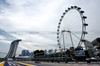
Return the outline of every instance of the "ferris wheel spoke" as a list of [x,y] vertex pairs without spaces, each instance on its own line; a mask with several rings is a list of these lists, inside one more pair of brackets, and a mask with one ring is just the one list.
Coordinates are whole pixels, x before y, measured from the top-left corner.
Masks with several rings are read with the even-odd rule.
[[78,23],[76,16],[75,18],[72,22],[70,26],[71,27],[76,24],[77,24],[77,21]]
[[[77,16],[75,17],[74,18],[71,23],[70,27],[71,27],[76,24],[78,24],[78,23],[80,19],[76,19],[79,18]],[[72,18],[74,16],[73,14]]]
[[[83,27],[82,26],[76,23],[75,23],[71,25],[70,24],[70,29],[69,26],[65,28],[69,28],[69,30],[80,30],[78,29]],[[66,26],[67,26],[67,25],[66,24]],[[81,30],[82,30],[82,29],[81,28]]]
[[76,23],[79,22],[78,20],[77,22],[75,22],[71,25],[70,26],[71,29],[75,29],[75,28],[79,29],[79,27],[82,27],[81,24]]
[[71,30],[75,30],[75,31],[79,30],[83,30],[78,28],[82,28],[82,27],[78,25],[77,27],[74,26],[69,29]]
[[71,32],[76,38],[80,40],[80,38],[72,32]]

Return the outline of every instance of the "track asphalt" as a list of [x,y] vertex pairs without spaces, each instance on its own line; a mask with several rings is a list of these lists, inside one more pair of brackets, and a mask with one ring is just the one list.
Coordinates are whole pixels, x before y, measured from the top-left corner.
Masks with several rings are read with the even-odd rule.
[[0,61],[0,66],[35,66],[37,65],[32,65],[24,63],[13,61],[14,62],[10,61],[2,61],[1,63]]

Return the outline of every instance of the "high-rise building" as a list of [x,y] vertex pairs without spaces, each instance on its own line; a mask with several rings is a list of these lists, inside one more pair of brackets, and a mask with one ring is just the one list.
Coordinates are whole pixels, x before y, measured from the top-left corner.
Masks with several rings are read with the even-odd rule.
[[44,50],[44,52],[47,56],[48,53],[47,50]]
[[35,53],[32,52],[29,52],[29,50],[22,50],[22,53],[18,56],[31,56]]
[[26,50],[26,54],[24,55],[29,56],[30,55],[29,50]]
[[54,54],[56,54],[57,50],[56,48],[54,51]]
[[15,40],[11,43],[9,51],[5,58],[11,58],[15,57],[17,48],[19,43],[20,40],[21,42],[20,38],[19,40]]
[[53,49],[50,49],[49,52],[49,54],[53,54]]
[[25,56],[25,50],[22,50],[21,56]]

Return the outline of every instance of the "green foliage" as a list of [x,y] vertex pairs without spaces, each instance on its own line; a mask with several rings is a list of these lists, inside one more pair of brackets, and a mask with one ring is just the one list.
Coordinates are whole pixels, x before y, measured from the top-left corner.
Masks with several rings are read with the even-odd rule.
[[42,50],[38,50],[34,51],[34,57],[41,56],[45,55],[44,54],[44,51]]

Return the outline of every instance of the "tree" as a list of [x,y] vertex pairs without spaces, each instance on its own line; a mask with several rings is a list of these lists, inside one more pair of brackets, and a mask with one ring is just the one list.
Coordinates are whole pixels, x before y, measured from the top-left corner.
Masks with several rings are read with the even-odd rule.
[[70,50],[67,49],[66,53],[70,58],[71,53]]
[[34,52],[34,57],[43,56],[44,56],[44,51],[42,50],[37,50],[35,51]]

